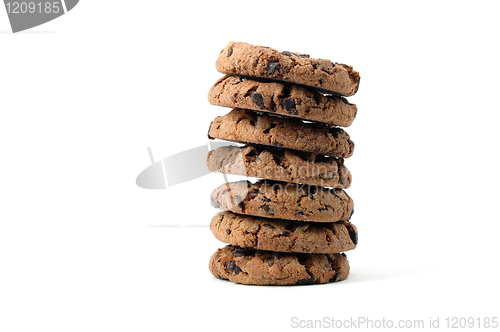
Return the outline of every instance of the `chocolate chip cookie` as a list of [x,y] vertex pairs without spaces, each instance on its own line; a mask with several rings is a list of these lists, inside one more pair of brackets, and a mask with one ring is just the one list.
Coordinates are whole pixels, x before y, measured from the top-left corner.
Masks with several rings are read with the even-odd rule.
[[229,280],[236,283],[252,285],[294,285],[317,284],[339,281],[346,279],[349,274],[349,264],[345,254],[313,254],[270,252],[245,248],[244,249],[230,245],[217,250],[212,256],[209,263],[209,269],[214,276],[221,279]]
[[247,78],[236,76],[225,76],[217,81],[210,89],[208,97],[210,103],[216,105],[234,108],[240,108],[275,113],[281,115],[300,118],[311,121],[322,122],[336,126],[347,127],[351,125],[357,113],[357,106],[349,103],[345,98],[334,96],[326,96],[314,90],[301,86],[272,82],[261,82]]
[[223,116],[216,117],[210,126],[208,135],[210,139],[218,138],[220,139],[245,143],[249,143],[266,145],[316,153],[336,157],[348,158],[353,155],[354,146],[354,142],[350,140],[350,136],[342,129],[337,127],[331,127],[316,123],[305,123],[298,119],[259,114],[253,111],[238,109],[234,109],[227,114]]
[[358,239],[358,235],[356,227],[348,221],[342,221],[334,223],[320,223],[273,219],[237,214],[226,211],[217,214],[213,217],[210,226],[211,231],[218,240],[236,246],[271,251],[333,254],[355,249]]
[[211,205],[217,208],[242,214],[272,218],[317,222],[334,222],[344,220],[349,220],[353,212],[354,203],[343,189],[329,189],[322,187],[291,183],[260,180],[255,183],[244,181],[226,183],[214,189],[211,194]]
[[276,149],[271,147],[247,145],[242,147],[236,146],[224,146],[209,152],[207,160],[207,164],[210,171],[229,174],[246,176],[279,181],[298,183],[345,189],[350,186],[352,179],[351,173],[344,165],[344,160],[341,158],[334,158],[307,152],[303,152],[292,150]]
[[358,90],[360,78],[359,73],[350,66],[338,63],[334,63],[329,60],[309,58],[309,55],[285,51],[281,52],[268,47],[258,46],[240,42],[230,42],[220,54],[216,62],[216,67],[218,71],[225,74],[247,76],[282,81],[309,86],[319,89],[322,93],[350,96],[354,95]]

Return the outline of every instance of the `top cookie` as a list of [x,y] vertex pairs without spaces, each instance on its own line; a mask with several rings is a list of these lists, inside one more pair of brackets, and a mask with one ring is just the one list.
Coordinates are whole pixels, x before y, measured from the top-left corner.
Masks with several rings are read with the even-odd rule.
[[281,52],[268,47],[256,46],[241,42],[230,42],[220,54],[216,62],[216,67],[219,72],[226,74],[247,76],[289,82],[313,87],[324,93],[345,96],[352,96],[358,91],[360,76],[352,67],[344,64],[334,63],[329,60],[309,58],[309,55],[285,51]]

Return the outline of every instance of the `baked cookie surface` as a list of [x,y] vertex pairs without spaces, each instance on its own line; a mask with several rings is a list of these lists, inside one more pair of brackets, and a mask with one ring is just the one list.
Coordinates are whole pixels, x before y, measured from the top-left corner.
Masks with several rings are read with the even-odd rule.
[[346,158],[352,156],[354,148],[354,143],[343,129],[336,127],[331,127],[316,123],[305,123],[298,119],[280,117],[268,115],[260,114],[253,111],[240,109],[234,109],[225,115],[216,117],[209,127],[208,137],[211,139],[217,138],[219,139],[244,143],[260,144],[264,145],[316,153],[333,157]]
[[225,211],[229,211],[241,214],[271,218],[317,222],[333,222],[349,220],[354,210],[353,200],[341,189],[330,189],[317,186],[260,180],[255,183],[247,181],[241,181],[226,183],[214,189],[211,194],[211,205]]
[[355,249],[358,239],[358,235],[356,227],[348,221],[342,221],[334,223],[319,223],[273,219],[237,214],[227,211],[216,214],[213,218],[210,225],[211,231],[218,240],[236,246],[270,251],[331,254]]
[[310,121],[323,122],[335,126],[347,127],[351,125],[355,118],[357,111],[356,105],[349,103],[345,98],[334,96],[326,96],[314,90],[302,86],[292,85],[275,82],[261,82],[247,78],[236,76],[225,76],[217,81],[210,89],[208,97],[210,103],[215,105],[274,113],[285,116],[295,117]]
[[229,245],[217,250],[210,259],[209,264],[210,271],[215,277],[242,284],[255,285],[301,285],[326,283],[344,280],[349,276],[349,264],[345,254],[309,254],[273,252],[242,248]]
[[323,59],[314,59],[305,54],[295,53],[286,51],[280,52],[269,47],[257,46],[241,42],[230,42],[221,52],[216,62],[216,69],[220,72],[226,74],[247,76],[282,81],[314,87],[324,93],[345,96],[352,96],[358,91],[360,78],[359,73],[350,66]]
[[208,153],[207,164],[210,171],[214,172],[246,176],[279,181],[298,183],[345,189],[349,188],[352,181],[352,176],[349,170],[344,165],[344,160],[341,158],[333,158],[311,153],[291,150],[277,149],[271,147],[247,145],[242,147],[234,146],[223,146]]

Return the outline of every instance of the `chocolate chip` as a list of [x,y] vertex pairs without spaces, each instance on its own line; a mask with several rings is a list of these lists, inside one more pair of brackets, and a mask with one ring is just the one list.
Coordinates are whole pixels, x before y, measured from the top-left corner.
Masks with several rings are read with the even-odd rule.
[[235,261],[229,261],[227,264],[227,268],[229,272],[235,274],[239,274],[242,270],[237,266]]
[[286,226],[285,227],[286,230],[293,232],[295,232],[297,229],[298,228],[304,225],[303,223],[293,223],[291,224],[290,224]]
[[339,135],[343,134],[343,130],[341,128],[335,127],[329,127],[328,130],[331,134],[338,135]]
[[[340,278],[344,277],[343,276],[343,273],[341,273],[341,269],[340,266],[335,266],[335,270],[334,268],[335,274],[334,279],[335,279],[334,281],[344,280]],[[345,256],[344,252],[343,254],[342,252],[341,255]]]
[[229,48],[227,53],[227,57],[230,57],[233,53],[234,44],[232,44],[230,48]]
[[279,183],[275,183],[269,182],[269,184],[267,184],[272,186],[273,193],[276,194],[281,190],[281,184]]
[[230,229],[226,229],[226,232],[228,235],[231,234],[232,231]]
[[297,115],[298,113],[298,111],[296,109],[296,103],[294,99],[290,98],[285,98],[283,101],[283,107],[286,111],[288,113],[293,115]]
[[284,157],[285,155],[285,151],[283,150],[277,149],[273,149],[271,148],[272,151],[271,152],[276,155],[280,157]]
[[276,62],[269,62],[266,68],[267,73],[270,75],[272,75],[275,71],[279,69],[280,65],[279,61],[274,61]]
[[330,282],[334,282],[338,281],[338,280],[340,277],[341,276],[339,272],[338,274],[338,271],[334,271],[336,272],[334,276],[328,281]]
[[335,176],[336,175],[332,172],[328,173],[319,174],[318,177],[324,180],[329,180],[334,178]]
[[268,214],[273,215],[275,214],[271,211],[273,210],[269,205],[265,204],[260,207],[261,208]]
[[233,257],[249,256],[253,256],[255,255],[255,251],[252,250],[236,249],[233,254],[235,256]]
[[307,54],[302,54],[294,53],[287,51],[283,51],[282,54],[286,56],[296,56],[302,58],[308,58],[311,57]]
[[355,228],[349,228],[348,230],[350,238],[351,238],[352,241],[356,246],[358,242],[358,233],[353,229]]
[[247,153],[246,156],[251,157],[259,155],[259,151],[254,147],[251,147]]
[[355,88],[354,94],[358,91],[359,87],[360,79],[359,77],[358,80],[357,84]]
[[317,191],[317,186],[313,185],[312,185],[308,187],[308,191],[310,195],[314,195]]
[[270,267],[274,265],[275,263],[275,257],[269,257],[265,259],[265,261],[268,265]]
[[264,100],[261,94],[259,93],[252,93],[250,96],[253,101],[258,107],[263,108],[264,108]]
[[307,254],[297,254],[297,258],[299,262],[301,265],[305,265],[308,260],[308,256],[310,255]]
[[248,199],[246,200],[251,200],[255,198],[257,195],[258,197],[258,191],[249,191],[247,194],[246,198]]
[[271,229],[275,229],[275,227],[271,224],[267,223],[263,225],[265,227]]
[[264,134],[268,134],[269,133],[271,129],[275,128],[277,125],[276,123],[273,123],[269,126],[271,127],[269,127],[263,131]]
[[298,280],[296,283],[297,285],[301,285],[312,284],[314,283],[315,278],[313,274],[309,274],[312,276],[310,278],[302,279]]
[[245,206],[245,202],[244,204],[243,199],[239,196],[234,196],[234,203],[241,209],[243,209]]
[[[326,232],[326,240],[329,246],[331,244],[332,240],[331,234],[328,232]],[[332,231],[334,230],[333,228]]]

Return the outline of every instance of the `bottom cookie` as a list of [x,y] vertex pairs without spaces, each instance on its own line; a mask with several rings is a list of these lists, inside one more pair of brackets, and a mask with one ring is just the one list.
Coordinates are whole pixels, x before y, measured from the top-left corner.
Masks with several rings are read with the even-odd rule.
[[349,263],[344,253],[334,254],[314,254],[273,252],[244,248],[229,245],[216,251],[210,259],[209,268],[211,272],[215,277],[242,284],[253,285],[299,285],[328,283],[346,279],[349,274]]
[[275,219],[236,214],[229,211],[224,211],[216,214],[212,219],[210,226],[211,231],[218,240],[235,246],[272,251],[307,253],[320,253],[324,254],[339,253],[355,249],[357,242],[358,235],[356,227],[348,221],[341,221],[333,223],[319,222],[309,222]]

